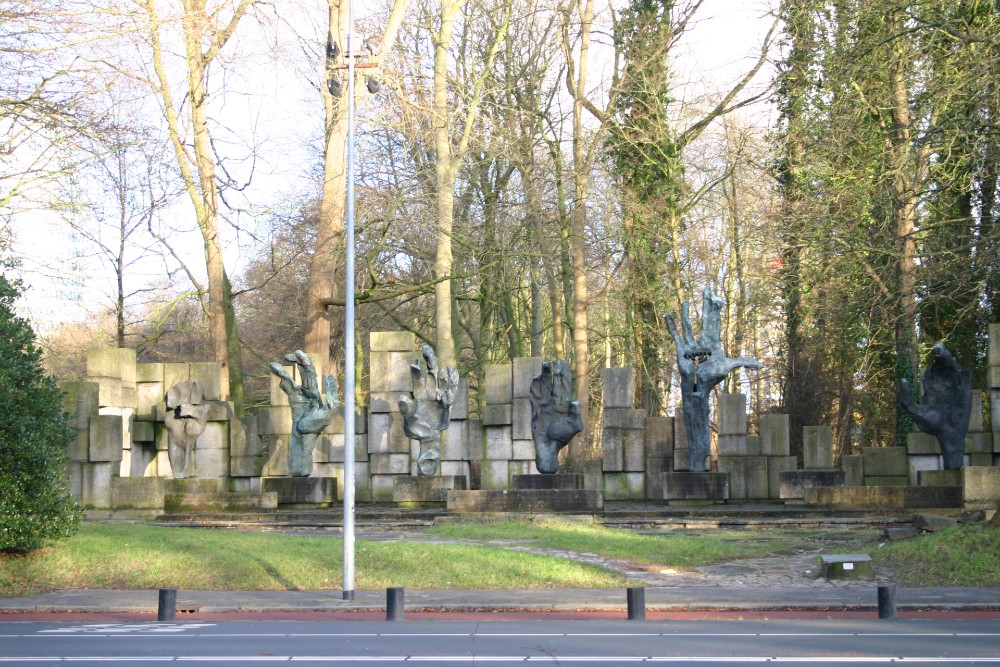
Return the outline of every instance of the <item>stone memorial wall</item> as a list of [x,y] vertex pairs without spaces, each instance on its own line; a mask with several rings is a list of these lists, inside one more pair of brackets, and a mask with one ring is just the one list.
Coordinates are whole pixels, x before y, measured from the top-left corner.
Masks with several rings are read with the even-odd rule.
[[[78,435],[68,453],[72,493],[91,512],[122,510],[139,514],[202,506],[214,508],[328,506],[343,495],[345,437],[343,415],[338,413],[319,438],[313,454],[313,473],[307,478],[289,478],[287,454],[292,425],[288,398],[272,374],[269,405],[242,419],[235,418],[232,404],[220,397],[220,367],[214,363],[137,363],[133,349],[98,349],[87,354],[88,381],[64,384],[66,412]],[[789,450],[789,418],[780,414],[759,414],[755,434],[750,431],[744,394],[718,394],[713,455],[707,468],[728,478],[728,502],[755,500],[807,502],[817,487],[842,489],[823,493],[824,502],[874,503],[871,489],[910,487],[965,488],[967,506],[988,505],[1000,492],[1000,417],[1000,383],[1000,325],[990,326],[989,387],[973,404],[964,470],[944,470],[936,439],[923,433],[910,433],[906,447],[864,448],[835,462],[832,428],[822,425],[804,427],[801,470]],[[499,491],[513,489],[515,476],[536,475],[529,386],[542,369],[541,358],[517,358],[511,363],[486,365],[477,395],[470,398],[468,381],[462,378],[446,429],[441,436],[440,476],[459,481],[450,487]],[[600,420],[603,458],[599,470],[566,471],[580,473],[586,488],[602,492],[606,500],[665,500],[664,476],[686,471],[689,465],[683,416],[648,417],[634,404],[635,374],[632,368],[605,368],[601,402],[590,418]],[[368,405],[357,410],[355,421],[355,486],[357,503],[401,501],[400,490],[413,486],[421,444],[405,435],[397,398],[412,389],[411,365],[420,359],[419,343],[411,332],[374,332],[370,336]],[[179,382],[196,380],[202,384],[209,417],[194,449],[196,476],[191,479],[173,479],[167,447],[165,394]]]

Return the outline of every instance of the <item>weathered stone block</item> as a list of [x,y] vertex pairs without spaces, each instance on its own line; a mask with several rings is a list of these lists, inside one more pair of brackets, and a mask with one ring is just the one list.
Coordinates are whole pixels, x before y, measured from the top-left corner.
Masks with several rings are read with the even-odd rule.
[[368,410],[369,414],[399,413],[398,398],[399,392],[371,392],[369,395],[369,401]]
[[289,435],[285,434],[281,435],[267,434],[261,434],[262,452],[266,462],[262,473],[267,476],[288,476],[288,449]]
[[157,383],[162,384],[164,380],[164,365],[161,363],[136,363],[136,383]]
[[628,431],[616,428],[603,428],[602,465],[604,473],[611,472],[619,472],[623,470],[624,462],[624,436]]
[[442,476],[457,476],[465,478],[465,484],[464,488],[468,489],[470,485],[471,471],[469,462],[465,461],[448,461],[442,460],[440,463],[440,471]]
[[644,422],[643,435],[647,458],[663,458],[672,457],[673,451],[673,417],[646,417]]
[[98,388],[98,402],[99,406],[123,406],[124,402],[123,387],[120,379],[116,378],[97,377],[92,379]]
[[512,368],[511,364],[486,364],[485,369],[485,392],[486,404],[509,404],[513,402]]
[[779,473],[780,491],[778,496],[782,499],[801,499],[806,497],[807,490],[818,487],[841,487],[845,485],[846,476],[843,470],[798,470]]
[[991,323],[988,327],[988,364],[991,366],[1000,366],[1000,323]]
[[394,479],[393,496],[393,501],[397,503],[446,503],[449,491],[467,489],[465,476],[436,475],[434,476],[401,476]]
[[728,473],[730,477],[730,499],[736,500],[753,499],[765,499],[769,497],[768,457],[758,456],[720,456],[718,462],[718,473]]
[[984,398],[988,398],[983,391],[971,390],[972,398],[970,416],[968,427],[968,432],[972,433],[984,431],[984,414],[983,410]]
[[[747,435],[723,435],[719,434],[717,441],[717,449],[719,457],[732,456],[747,456],[751,455],[751,450],[750,443]],[[759,440],[754,442],[759,445]]]
[[[314,448],[312,454],[312,460],[314,464],[323,463],[342,463],[344,460],[344,453],[345,439],[343,434],[320,434],[316,439]],[[312,476],[323,476],[316,474],[315,467]]]
[[512,460],[529,460],[533,461],[535,458],[535,452],[534,441],[514,438],[512,441]]
[[864,459],[862,455],[847,455],[842,457],[842,467],[845,473],[845,486],[862,486],[864,481]]
[[495,461],[505,461],[510,460],[513,456],[513,445],[510,426],[484,426],[486,433],[486,443],[485,458]]
[[576,473],[556,473],[554,474],[538,474],[512,475],[512,489],[519,490],[560,489],[584,489],[583,475]]
[[535,465],[534,460],[510,460],[508,468],[509,479],[507,488],[513,488],[513,481],[516,477],[540,474]]
[[556,489],[552,490],[484,490],[453,491],[448,494],[447,508],[450,512],[461,513],[492,513],[503,512],[528,513],[572,512],[577,513],[603,511],[603,497],[600,491],[583,489],[575,490]]
[[445,431],[443,441],[441,452],[441,461],[448,460],[463,461],[469,459],[468,430],[468,422],[464,420],[452,420],[449,424],[449,428]]
[[124,445],[124,428],[122,416],[116,415],[97,415],[90,418],[89,431],[89,459],[93,462],[121,462]]
[[742,393],[719,393],[718,398],[717,429],[719,436],[730,435],[745,435],[747,431],[746,398]]
[[335,478],[323,477],[265,477],[261,479],[263,493],[274,492],[277,496],[278,506],[312,506],[329,507],[337,501],[337,486]]
[[152,422],[148,422],[134,421],[131,427],[133,442],[155,442],[155,424]]
[[71,441],[67,450],[67,460],[75,462],[86,462],[90,461],[90,431],[89,427],[75,429],[75,438]]
[[165,413],[164,399],[166,392],[162,383],[138,383],[136,390],[136,411],[137,417],[143,417],[151,419],[162,418]]
[[994,366],[988,366],[987,378],[988,384],[991,389],[1000,389],[1000,366]]
[[506,460],[483,460],[481,463],[481,485],[484,490],[506,490],[508,485],[509,475],[509,462]]
[[803,431],[803,466],[805,470],[816,469],[828,469],[833,467],[833,437],[832,428],[828,426],[804,426]]
[[515,400],[520,398],[527,399],[530,394],[530,385],[534,378],[541,375],[542,369],[543,359],[538,357],[517,357],[512,360],[512,395]]
[[207,422],[204,432],[198,438],[195,445],[197,449],[229,449],[229,440],[228,424],[224,422]]
[[604,484],[603,496],[607,500],[637,500],[645,498],[645,475],[641,472],[622,472],[618,473],[607,473],[603,476]]
[[415,335],[411,332],[401,331],[393,332],[370,332],[369,338],[370,352],[388,352],[392,351],[411,352],[417,348]]
[[370,470],[373,475],[406,475],[410,474],[410,464],[411,458],[409,453],[389,453],[385,454],[381,453],[371,453],[369,459]]
[[668,458],[648,458],[645,462],[645,481],[646,499],[662,500],[664,498],[663,477],[663,473],[672,472],[672,457]]
[[646,418],[644,410],[631,408],[606,408],[604,412],[604,421],[603,425],[605,429],[612,428],[635,430],[642,430]]
[[782,473],[795,471],[797,466],[797,458],[794,456],[768,456],[768,499],[779,499],[781,490],[781,481],[780,477]]
[[[962,469],[963,479],[963,499],[966,509],[995,509],[1000,501],[1000,467],[968,466]],[[991,336],[993,331],[991,326]]]
[[956,527],[959,523],[957,517],[923,513],[916,513],[913,517],[914,526],[920,531],[929,532],[937,532],[949,528]]
[[758,427],[760,438],[761,454],[769,456],[788,456],[790,452],[790,437],[789,414],[763,414],[758,417]]
[[187,363],[165,363],[163,366],[163,383],[166,391],[168,391],[176,385],[181,382],[190,380],[190,365]]
[[370,476],[371,484],[371,496],[372,502],[392,502],[394,482],[396,475],[385,475],[373,474]]
[[690,470],[690,462],[689,451],[686,447],[682,448],[675,447],[673,454],[673,471],[686,471]]
[[866,477],[903,476],[908,476],[907,448],[903,447],[864,447],[862,451],[864,473]]
[[645,456],[643,437],[641,430],[621,430],[622,442],[622,470],[625,472],[640,472],[644,470]]
[[230,396],[221,396],[222,378],[222,370],[221,365],[217,362],[192,362],[189,367],[190,377],[191,380],[201,380],[204,387],[204,398],[208,401],[214,401],[229,400]]
[[198,476],[203,477],[221,478],[230,476],[230,467],[229,469],[230,456],[228,448],[222,449],[205,449],[197,448],[194,450],[195,460],[195,471]]
[[256,417],[246,416],[230,423],[230,436],[229,445],[231,456],[238,457],[260,455],[262,450],[260,435],[257,428],[258,422]]
[[284,407],[266,407],[260,409],[257,414],[258,422],[258,432],[262,435],[285,434],[291,433],[293,425],[290,408]]
[[688,449],[688,441],[686,428],[686,423],[684,419],[682,408],[677,407],[673,418],[674,428],[674,449],[680,448],[684,449]]
[[908,486],[909,480],[909,476],[875,476],[865,475],[864,480],[866,486],[876,487],[881,486]]
[[411,444],[403,429],[403,421],[400,416],[389,413],[371,413],[369,417],[368,450],[370,454],[409,453],[411,448]]
[[104,509],[111,507],[111,487],[113,478],[118,476],[119,466],[118,462],[101,462],[97,463],[81,464],[76,471],[80,474],[79,485],[80,490],[79,503],[83,508]]
[[265,460],[263,456],[231,456],[230,461],[230,474],[234,477],[258,477],[262,475],[264,468]]
[[369,461],[365,461],[357,461],[355,464],[354,486],[355,484],[355,498],[356,502],[373,502],[372,483],[372,475],[370,474]]
[[924,471],[935,471],[943,469],[943,458],[939,455],[908,455],[909,473],[909,483],[917,486],[920,473]]
[[165,492],[165,480],[160,477],[111,477],[111,506],[116,509],[145,509],[162,510],[164,506]]
[[993,441],[994,439],[992,433],[986,432],[979,432],[975,433],[969,433],[966,438],[965,449],[966,453],[973,454],[979,453],[988,454],[992,454],[994,448]]
[[603,401],[605,408],[633,408],[635,390],[634,386],[635,378],[634,368],[629,367],[603,369]]
[[90,417],[98,414],[99,398],[99,387],[97,383],[91,382],[67,382],[60,385],[65,394],[63,401],[63,408],[66,413],[70,425],[78,429],[88,429]]
[[923,470],[918,472],[918,482],[919,486],[961,486],[963,483],[963,474],[961,469],[954,469],[952,470]]
[[486,450],[485,431],[481,420],[475,419],[466,420],[466,444],[468,452],[468,460],[473,461],[482,460]]
[[715,472],[673,472],[663,474],[664,498],[668,501],[723,501],[729,499],[730,483],[730,478],[728,474]]
[[464,378],[460,378],[457,390],[456,391],[450,415],[451,420],[464,420],[469,418],[469,385],[468,380]]
[[136,384],[136,350],[128,348],[95,348],[87,351],[87,376],[94,378],[113,378],[119,380],[123,385],[134,388]]
[[370,374],[370,387],[372,392],[409,392],[413,389],[411,371],[411,364],[418,362],[419,356],[414,352],[372,352],[369,362]]
[[483,407],[482,414],[482,421],[484,426],[500,426],[511,425],[513,420],[513,404],[488,404]]
[[966,455],[967,462],[966,463],[967,466],[990,466],[995,465],[992,454],[984,453],[972,453]]
[[935,436],[920,432],[912,432],[907,434],[907,444],[906,448],[909,455],[938,455],[941,453],[939,444]]
[[[531,427],[531,418],[532,412],[529,399],[516,397],[513,399],[511,420],[512,428],[512,437],[516,440],[529,440],[533,438]],[[490,408],[497,406],[486,406]]]

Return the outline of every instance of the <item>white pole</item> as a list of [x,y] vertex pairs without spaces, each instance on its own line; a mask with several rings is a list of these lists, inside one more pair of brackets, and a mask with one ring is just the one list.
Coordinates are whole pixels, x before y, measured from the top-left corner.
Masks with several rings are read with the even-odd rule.
[[348,106],[347,169],[345,237],[346,250],[345,273],[345,335],[344,442],[343,554],[343,600],[353,600],[355,595],[355,528],[354,524],[355,512],[355,287],[354,279],[355,241],[354,181],[355,175],[355,47],[353,3],[347,0],[349,9],[347,44],[348,76],[347,94]]

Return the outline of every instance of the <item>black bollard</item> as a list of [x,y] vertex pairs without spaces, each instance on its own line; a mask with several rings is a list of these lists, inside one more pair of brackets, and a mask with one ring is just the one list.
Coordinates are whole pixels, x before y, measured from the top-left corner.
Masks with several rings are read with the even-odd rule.
[[878,610],[878,618],[891,620],[897,618],[896,595],[896,587],[893,583],[888,585],[878,586],[877,590]]
[[176,617],[176,607],[177,589],[159,589],[159,593],[157,619],[159,621],[174,621]]
[[404,621],[404,587],[391,587],[386,589],[387,594],[386,617],[387,621]]
[[644,587],[631,587],[626,589],[627,597],[627,620],[645,620],[645,610]]

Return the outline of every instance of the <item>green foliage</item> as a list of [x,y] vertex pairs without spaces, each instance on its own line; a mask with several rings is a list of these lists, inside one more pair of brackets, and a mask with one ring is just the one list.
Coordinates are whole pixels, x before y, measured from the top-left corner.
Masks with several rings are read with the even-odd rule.
[[0,551],[38,549],[46,540],[70,536],[79,524],[80,511],[69,494],[65,466],[66,449],[75,435],[63,416],[61,391],[53,378],[44,374],[41,361],[41,351],[35,344],[34,332],[25,320],[15,315],[13,305],[19,293],[18,285],[0,274]]

